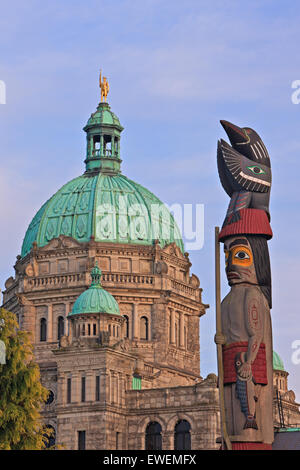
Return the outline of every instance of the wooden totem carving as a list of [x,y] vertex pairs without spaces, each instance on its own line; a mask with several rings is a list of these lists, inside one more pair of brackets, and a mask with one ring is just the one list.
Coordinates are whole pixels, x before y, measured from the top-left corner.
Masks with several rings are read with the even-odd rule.
[[215,342],[222,345],[223,404],[225,409],[226,430],[232,449],[270,449],[273,441],[273,427],[272,404],[273,399],[272,334],[270,311],[271,306],[271,273],[267,240],[272,237],[272,231],[270,226],[269,201],[271,185],[271,171],[269,155],[262,141],[256,132],[249,128],[241,128],[225,121],[221,122],[230,140],[231,145],[222,140],[218,144],[218,151],[217,155],[219,175],[223,187],[231,199],[218,240],[224,244],[227,280],[231,289],[221,303],[221,318],[222,332],[216,335]]

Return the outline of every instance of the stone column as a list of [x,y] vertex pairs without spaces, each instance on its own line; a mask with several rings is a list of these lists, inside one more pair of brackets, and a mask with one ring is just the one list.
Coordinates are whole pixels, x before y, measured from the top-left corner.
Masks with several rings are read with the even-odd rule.
[[111,403],[115,404],[117,403],[118,395],[118,378],[117,374],[113,371],[111,371]]
[[139,330],[138,313],[138,306],[137,304],[133,304],[133,339],[135,340],[139,339]]
[[123,408],[125,405],[125,389],[126,385],[125,380],[122,374],[120,374],[120,404]]
[[21,306],[20,313],[21,321],[23,329],[30,333],[30,340],[34,343],[35,341],[39,341],[39,324],[36,324],[36,311],[34,306],[32,302],[27,300],[23,294],[16,294],[20,308]]
[[72,343],[73,337],[73,335],[74,331],[73,333],[74,326],[71,319],[66,318],[67,326],[66,328],[67,330],[66,334],[69,338],[70,343]]
[[100,380],[100,401],[103,402],[107,403],[107,394],[106,389],[107,377],[107,373],[99,372]]
[[126,375],[125,384],[125,391],[127,390],[131,390],[132,388],[132,376],[128,375]]
[[179,346],[180,348],[184,348],[185,346],[184,332],[185,316],[183,312],[180,312],[179,317]]
[[68,315],[70,312],[70,302],[66,302],[65,305],[65,318],[64,322],[65,326],[65,333],[63,333],[67,336],[69,336],[70,331],[69,330],[69,326]]
[[167,431],[162,433],[162,449],[167,450],[174,450],[174,432],[172,431]]
[[102,376],[101,374],[101,378],[103,377],[105,396],[105,403],[111,403],[111,377],[109,372],[105,372]]
[[86,401],[95,401],[95,376],[92,371],[88,371],[87,373],[86,371]]
[[117,375],[118,387],[118,395],[117,402],[120,407],[122,404],[122,377],[120,373],[118,371]]
[[120,391],[120,379],[118,371],[116,374],[115,372],[115,400],[116,404],[120,405],[119,389]]
[[58,405],[63,405],[66,403],[65,388],[65,383],[66,381],[64,376],[62,375],[58,375],[57,382],[57,401]]
[[174,309],[171,309],[170,312],[170,327],[171,325],[170,332],[170,343],[174,345],[176,344],[175,329],[175,313]]
[[80,391],[79,374],[78,372],[74,372],[76,373],[72,373],[72,385],[71,398],[71,402],[73,403],[77,403],[80,401],[79,392]]
[[109,403],[114,403],[114,379],[113,372],[111,371],[109,371]]
[[53,307],[51,303],[50,305],[46,306],[48,307],[47,324],[47,341],[52,342],[53,340]]

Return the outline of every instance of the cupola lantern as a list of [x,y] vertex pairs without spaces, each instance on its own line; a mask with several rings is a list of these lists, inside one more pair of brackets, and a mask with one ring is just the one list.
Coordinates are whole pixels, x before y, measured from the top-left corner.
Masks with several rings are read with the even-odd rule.
[[103,82],[100,75],[99,85],[101,92],[101,100],[97,108],[96,112],[92,114],[83,130],[87,133],[87,152],[85,161],[86,165],[86,172],[99,172],[111,174],[119,174],[121,161],[120,154],[120,136],[123,129],[118,118],[110,109],[110,107],[106,100],[109,89],[107,78],[103,76]]

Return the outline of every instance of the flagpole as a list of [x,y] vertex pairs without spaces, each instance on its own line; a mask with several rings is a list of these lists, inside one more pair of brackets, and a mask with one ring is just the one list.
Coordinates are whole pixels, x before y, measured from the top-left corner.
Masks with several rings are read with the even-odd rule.
[[[224,394],[224,374],[223,365],[222,344],[217,344],[217,352],[218,374],[219,397],[220,405],[221,427],[222,445],[222,449],[224,449],[224,442],[227,450],[232,450],[231,442],[228,435],[227,431],[226,422],[225,405]],[[215,290],[216,312],[216,335],[221,337],[222,333],[221,308],[220,278],[220,254],[219,231],[219,227],[215,227]]]

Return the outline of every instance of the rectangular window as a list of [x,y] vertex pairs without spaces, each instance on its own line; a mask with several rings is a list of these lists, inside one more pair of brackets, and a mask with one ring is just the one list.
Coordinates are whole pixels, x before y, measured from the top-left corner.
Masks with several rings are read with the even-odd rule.
[[93,324],[93,334],[95,337],[96,333],[96,324]]
[[83,377],[81,379],[81,401],[84,402],[85,402],[86,394],[86,379],[87,378]]
[[120,448],[120,432],[116,432],[116,450],[119,450]]
[[69,378],[67,380],[67,403],[71,403],[71,398],[72,384],[72,380],[73,379]]
[[86,448],[86,432],[84,431],[78,431],[78,450],[85,450]]
[[100,401],[100,376],[96,376],[96,384],[95,397],[96,401]]
[[141,390],[142,382],[141,384],[142,380],[141,377],[135,376],[133,376],[132,379],[132,390]]

